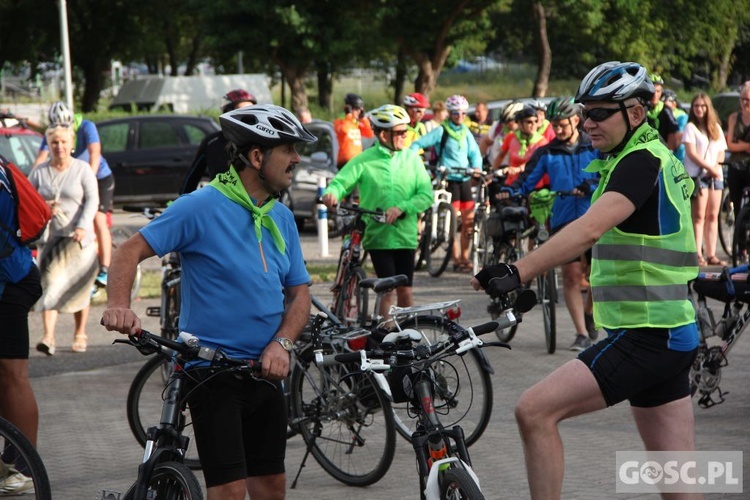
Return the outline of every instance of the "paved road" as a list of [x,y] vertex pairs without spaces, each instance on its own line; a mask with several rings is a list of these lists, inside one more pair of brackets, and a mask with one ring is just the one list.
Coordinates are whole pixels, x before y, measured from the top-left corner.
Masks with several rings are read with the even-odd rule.
[[[72,354],[69,349],[72,338],[72,320],[69,314],[62,316],[58,328],[58,354],[50,359],[32,351],[33,384],[41,409],[39,449],[49,471],[56,499],[92,499],[102,489],[124,491],[134,479],[142,452],[129,432],[125,414],[125,400],[130,381],[145,360],[127,346],[111,346],[114,336],[98,326],[102,306],[92,308],[89,323],[90,349],[84,354]],[[552,356],[545,353],[540,311],[528,313],[513,343],[513,350],[486,349],[494,368],[494,412],[486,434],[471,450],[475,468],[488,499],[515,499],[528,497],[521,445],[513,415],[513,406],[522,391],[575,355],[565,349],[573,336],[569,318],[559,305],[559,351]],[[600,499],[615,496],[615,452],[619,450],[640,450],[641,446],[627,406],[622,405],[599,413],[564,422],[561,427],[567,459],[563,498]],[[740,450],[750,455],[750,433],[746,430],[750,410],[750,343],[744,339],[735,347],[721,387],[730,392],[724,404],[709,410],[696,408],[697,444],[700,450]],[[406,441],[399,440],[394,463],[385,478],[375,485],[361,489],[344,486],[326,474],[312,458],[308,460],[295,490],[289,490],[287,498],[291,500],[334,498],[362,499],[389,498],[415,499],[419,497],[412,450]],[[486,321],[485,297],[467,288],[468,275],[449,272],[437,280],[419,272],[415,282],[415,301],[420,303],[457,298],[462,299],[462,323],[469,325]],[[288,442],[287,466],[290,484],[304,453],[304,444],[299,436]],[[308,260],[319,260],[313,234],[303,237]],[[41,334],[39,314],[32,316],[32,346]],[[329,297],[327,284],[314,285],[313,292],[326,301]],[[157,300],[139,300],[134,307],[142,312]],[[155,329],[159,326],[155,318],[145,318],[145,327]],[[750,462],[746,460],[743,469],[744,477],[750,477]],[[624,498],[657,498],[649,495],[620,495]],[[335,254],[338,240],[332,240],[331,247]]]

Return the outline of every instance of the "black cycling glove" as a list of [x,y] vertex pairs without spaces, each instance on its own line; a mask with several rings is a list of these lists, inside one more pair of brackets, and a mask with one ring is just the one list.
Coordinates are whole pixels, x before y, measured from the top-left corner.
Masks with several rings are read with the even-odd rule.
[[591,190],[591,186],[588,182],[584,181],[579,184],[576,188],[577,189],[583,193],[584,195],[588,195],[589,194]]
[[[512,264],[501,263],[497,265],[483,268],[475,277],[479,282],[485,291],[500,294],[504,294],[513,291],[521,286],[520,276],[516,267]],[[492,289],[489,288],[492,283]]]

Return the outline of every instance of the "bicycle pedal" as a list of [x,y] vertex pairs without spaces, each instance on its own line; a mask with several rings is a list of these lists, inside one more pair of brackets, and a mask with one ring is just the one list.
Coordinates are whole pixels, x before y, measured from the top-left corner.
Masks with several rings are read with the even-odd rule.
[[152,317],[160,317],[161,315],[161,307],[159,306],[151,306],[146,308],[146,315]]

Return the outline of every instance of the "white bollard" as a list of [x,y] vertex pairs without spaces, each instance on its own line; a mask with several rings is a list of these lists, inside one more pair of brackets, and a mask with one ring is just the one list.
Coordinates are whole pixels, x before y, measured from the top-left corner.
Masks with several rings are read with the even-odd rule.
[[[317,206],[317,227],[320,256],[325,257],[329,256],[328,243],[328,228],[327,209],[326,205],[319,203]],[[326,178],[321,176],[318,180],[318,199],[322,198],[325,189],[327,184]]]

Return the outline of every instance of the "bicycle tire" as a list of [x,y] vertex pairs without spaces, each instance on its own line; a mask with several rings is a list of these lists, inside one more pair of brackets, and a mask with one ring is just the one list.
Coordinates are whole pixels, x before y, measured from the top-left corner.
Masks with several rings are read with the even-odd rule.
[[549,270],[543,275],[537,277],[540,303],[542,307],[546,349],[549,354],[553,354],[556,349],[556,316],[555,293],[556,282],[555,277],[555,268]]
[[[505,261],[510,262],[515,261],[515,251],[512,245],[508,242],[498,240],[493,253],[494,264]],[[511,327],[503,329],[499,328],[495,331],[497,338],[502,342],[508,343],[513,339],[519,326],[517,324]],[[497,319],[503,311],[500,308],[498,299],[491,299],[488,311],[492,320]]]
[[[3,443],[1,468],[12,467],[8,472],[8,476],[17,472],[31,479],[33,484],[33,490],[18,491],[18,495],[24,495],[24,498],[35,498],[41,500],[51,500],[51,488],[47,472],[43,462],[37,451],[28,439],[9,421],[0,416],[0,437]],[[11,491],[5,496],[12,496]],[[11,487],[7,483],[5,487]]]
[[[121,226],[116,226],[111,229],[113,252],[123,243],[133,235],[133,232],[128,229]],[[131,289],[131,300],[135,300],[138,296],[142,280],[142,272],[140,264],[137,264],[133,285]]]
[[181,287],[180,282],[168,287],[164,287],[164,283],[171,281],[175,278],[173,271],[164,276],[162,287],[161,308],[161,333],[163,337],[173,340],[176,340],[179,334],[179,320],[181,305]]
[[[389,469],[395,455],[395,426],[390,402],[378,386],[372,375],[366,372],[361,372],[355,364],[318,367],[311,361],[313,346],[308,346],[298,356],[299,364],[293,371],[291,383],[291,398],[293,419],[312,455],[324,470],[335,479],[350,486],[368,486],[382,479]],[[329,354],[334,351],[327,345],[323,350]]]
[[423,213],[420,219],[421,227],[422,227],[420,236],[419,234],[418,244],[415,255],[415,271],[421,271],[425,264],[429,235],[431,231],[431,217],[432,209],[431,207]]
[[446,202],[440,202],[437,207],[437,221],[436,238],[432,239],[430,233],[429,238],[429,247],[426,256],[426,266],[429,274],[433,277],[438,277],[445,271],[452,256],[454,242],[456,233],[457,221],[456,213],[452,205]]
[[[152,498],[170,500],[203,500],[204,498],[200,483],[194,473],[187,467],[183,464],[176,462],[164,462],[156,465],[151,473],[147,483],[147,498]],[[135,483],[124,496],[122,500],[134,500],[135,488]]]
[[743,206],[740,211],[736,219],[732,244],[732,250],[731,254],[733,266],[735,267],[745,262],[747,259],[748,242],[750,237],[750,206]]
[[[482,354],[476,350],[472,350],[463,356],[451,356],[432,365],[436,375],[443,384],[436,392],[434,405],[437,411],[441,411],[440,418],[445,428],[449,428],[459,424],[464,430],[466,446],[471,446],[481,437],[488,425],[492,414],[493,392],[490,374],[484,367]],[[402,329],[414,329],[421,332],[431,344],[445,334],[443,317],[427,315],[410,318],[400,323]],[[394,413],[396,428],[400,435],[410,441],[416,423],[409,415],[409,403],[392,403]]]
[[350,326],[358,324],[360,312],[363,311],[363,295],[366,291],[360,290],[359,283],[367,277],[366,273],[363,268],[358,265],[353,268],[346,270],[339,296],[337,307],[333,312],[345,325]]
[[720,243],[724,251],[728,255],[732,256],[732,244],[734,231],[735,221],[733,206],[729,193],[729,189],[725,186],[723,191],[719,214],[718,215],[718,232]]
[[482,208],[476,212],[472,234],[470,253],[471,256],[472,268],[476,274],[481,269],[487,259],[486,232],[486,224],[487,216],[486,209]]
[[440,485],[440,500],[485,500],[478,485],[471,476],[468,471],[462,468],[453,467],[445,470],[442,474]]
[[[168,361],[160,357],[153,357],[144,364],[135,376],[129,389],[126,406],[126,412],[129,426],[137,442],[144,448],[147,440],[146,434],[147,428],[158,423],[160,419],[164,394],[167,381],[171,373]],[[185,410],[180,419],[181,434],[189,436],[191,444],[184,459],[185,465],[192,469],[200,469],[201,467],[194,442],[189,410]]]

